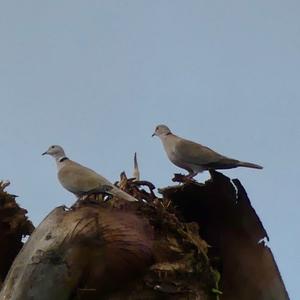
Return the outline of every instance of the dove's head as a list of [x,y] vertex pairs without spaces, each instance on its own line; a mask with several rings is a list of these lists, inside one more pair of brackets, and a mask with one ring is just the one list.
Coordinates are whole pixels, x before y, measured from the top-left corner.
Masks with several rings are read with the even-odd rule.
[[171,130],[165,125],[158,125],[157,127],[156,125],[155,132],[151,135],[154,136],[163,137],[167,135],[171,134]]
[[43,155],[49,155],[55,158],[55,159],[59,159],[60,158],[65,157],[65,153],[62,147],[58,145],[53,145],[49,147],[47,151],[42,154]]

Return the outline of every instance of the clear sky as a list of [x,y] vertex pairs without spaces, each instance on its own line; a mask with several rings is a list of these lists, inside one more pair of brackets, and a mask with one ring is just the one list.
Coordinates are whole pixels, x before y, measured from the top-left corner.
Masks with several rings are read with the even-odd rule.
[[[300,62],[300,2],[295,0],[211,1],[194,0],[186,1],[171,0],[161,1],[131,0],[73,1],[0,1],[0,122],[1,134],[0,161],[0,177],[12,181],[9,191],[19,195],[18,202],[29,211],[29,216],[36,225],[56,206],[73,204],[74,196],[63,189],[57,181],[54,160],[40,155],[52,144],[62,144],[69,157],[96,170],[112,181],[117,180],[122,169],[131,174],[133,153],[137,151],[143,179],[151,180],[158,188],[171,184],[172,173],[181,171],[168,161],[159,140],[150,137],[157,123],[165,123],[177,134],[202,143],[228,156],[261,164],[266,168],[262,171],[242,168],[224,172],[227,176],[239,178],[245,187],[254,207],[269,234],[271,247],[291,298],[296,299],[300,296],[299,273],[300,266],[299,245],[300,230],[299,167],[300,140],[299,135],[300,92],[299,88]],[[199,175],[197,180],[204,180],[207,175]]]

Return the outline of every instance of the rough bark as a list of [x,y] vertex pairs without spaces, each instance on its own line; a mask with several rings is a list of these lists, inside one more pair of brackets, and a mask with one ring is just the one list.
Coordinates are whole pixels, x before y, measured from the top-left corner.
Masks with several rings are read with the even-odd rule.
[[9,184],[9,182],[0,181],[0,239],[1,243],[0,252],[0,287],[3,282],[10,267],[14,259],[22,247],[23,245],[22,238],[28,235],[32,232],[34,228],[31,222],[26,218],[27,211],[18,205],[15,200],[16,196],[8,194],[5,189]]
[[241,299],[246,300],[285,300],[289,299],[271,250],[266,244],[268,236],[260,220],[252,206],[245,190],[238,179],[231,180],[218,172],[211,172],[212,179],[204,184],[191,183],[178,187],[171,187],[163,190],[163,196],[171,200],[181,214],[181,221],[196,222],[200,228],[199,234],[210,246],[208,255],[213,266],[220,271],[221,276],[220,287],[223,293],[220,299],[225,300]]
[[[261,240],[266,239],[267,235],[248,198],[245,191],[238,180],[233,181],[219,173],[213,172],[212,180],[202,184],[189,181],[183,184],[161,189],[163,198],[158,199],[153,192],[154,186],[149,182],[129,180],[123,173],[119,186],[140,200],[134,203],[115,198],[105,202],[91,200],[79,201],[71,208],[59,207],[53,210],[36,229],[15,260],[6,279],[0,294],[0,300],[77,300],[82,299],[135,300],[150,299],[253,300],[287,300],[288,296],[270,250]],[[148,191],[140,186],[146,186]]]

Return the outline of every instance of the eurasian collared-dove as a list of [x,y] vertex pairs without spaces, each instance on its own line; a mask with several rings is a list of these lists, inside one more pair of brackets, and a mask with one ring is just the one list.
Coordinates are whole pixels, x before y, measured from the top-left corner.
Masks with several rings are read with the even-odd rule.
[[55,158],[57,165],[58,174],[58,178],[63,187],[74,194],[79,197],[92,194],[106,193],[106,192],[129,201],[138,201],[135,198],[113,185],[112,183],[102,176],[94,171],[71,160],[67,158],[64,151],[62,147],[57,145],[52,145],[54,146],[50,146],[48,150],[41,155],[47,154]]
[[158,136],[162,142],[168,157],[175,165],[188,171],[188,177],[192,178],[204,170],[229,169],[239,167],[245,167],[258,169],[262,169],[263,167],[259,165],[230,158],[222,155],[203,145],[184,139],[173,134],[169,128],[165,125],[158,125],[155,130],[152,136]]

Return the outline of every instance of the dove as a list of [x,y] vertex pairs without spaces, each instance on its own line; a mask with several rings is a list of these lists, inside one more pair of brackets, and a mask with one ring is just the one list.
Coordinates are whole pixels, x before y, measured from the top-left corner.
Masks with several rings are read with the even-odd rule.
[[162,142],[165,150],[170,161],[177,166],[188,171],[187,178],[192,178],[200,172],[207,170],[228,169],[239,167],[245,167],[258,169],[262,169],[262,166],[252,163],[241,161],[222,155],[207,147],[189,140],[180,137],[173,134],[169,128],[165,125],[158,125],[155,130],[152,136],[158,136]]
[[57,165],[57,175],[60,182],[63,187],[78,197],[81,197],[85,195],[98,194],[104,193],[105,194],[111,194],[129,201],[136,201],[138,200],[115,186],[108,180],[99,174],[92,170],[76,162],[71,160],[66,156],[64,151],[62,147],[58,145],[52,145],[42,155],[48,155],[52,156],[55,160]]

